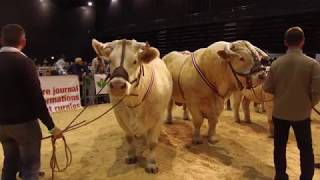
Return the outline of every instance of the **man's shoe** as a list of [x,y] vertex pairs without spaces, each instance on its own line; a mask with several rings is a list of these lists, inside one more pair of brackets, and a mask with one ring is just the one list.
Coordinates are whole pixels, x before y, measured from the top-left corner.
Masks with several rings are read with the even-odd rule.
[[315,163],[314,167],[318,169],[320,169],[320,163]]

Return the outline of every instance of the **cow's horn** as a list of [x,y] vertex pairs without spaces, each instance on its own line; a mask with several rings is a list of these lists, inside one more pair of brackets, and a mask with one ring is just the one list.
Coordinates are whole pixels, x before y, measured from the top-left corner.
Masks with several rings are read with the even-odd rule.
[[267,55],[269,54],[267,54],[259,48],[255,46],[255,49],[261,57],[262,59],[270,57]]
[[149,43],[137,42],[137,43],[138,48],[145,49],[143,48],[149,47],[148,44]]

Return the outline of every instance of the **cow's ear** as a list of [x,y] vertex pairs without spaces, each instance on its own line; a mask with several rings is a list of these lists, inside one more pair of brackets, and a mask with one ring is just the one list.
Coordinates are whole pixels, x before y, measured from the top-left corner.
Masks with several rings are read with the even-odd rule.
[[230,43],[231,44],[227,44],[223,50],[219,50],[217,53],[222,59],[229,60],[229,62],[232,58],[236,57],[239,57],[239,55],[235,52],[232,50],[232,44]]
[[112,47],[112,43],[111,42],[109,43],[102,43],[98,41],[95,39],[93,39],[92,42],[92,46],[95,51],[97,55],[98,56],[102,56],[108,58],[109,58],[110,55],[113,49]]
[[139,61],[144,63],[148,63],[155,59],[155,58],[160,57],[160,55],[159,50],[153,47],[150,47],[146,46],[143,50],[138,53],[138,57]]
[[219,50],[217,53],[221,58],[226,60],[230,58],[230,57],[226,52],[225,50]]

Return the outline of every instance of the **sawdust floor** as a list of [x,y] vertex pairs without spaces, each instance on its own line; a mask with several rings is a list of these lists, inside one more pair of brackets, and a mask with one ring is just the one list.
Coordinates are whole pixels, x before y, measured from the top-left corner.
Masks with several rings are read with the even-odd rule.
[[[175,107],[174,112],[175,120],[173,125],[164,124],[157,150],[157,159],[159,166],[160,172],[155,175],[146,174],[143,168],[145,159],[141,158],[139,163],[135,165],[127,165],[124,163],[127,150],[127,146],[123,132],[117,123],[113,113],[107,115],[98,121],[90,125],[72,132],[65,134],[66,137],[73,154],[73,161],[71,166],[67,171],[56,174],[56,180],[174,180],[272,180],[274,175],[273,160],[273,140],[267,137],[267,123],[265,115],[256,113],[252,114],[253,124],[238,124],[233,121],[231,112],[225,111],[222,115],[219,122],[217,130],[220,140],[217,144],[210,146],[206,143],[199,145],[191,145],[192,129],[192,123],[181,120],[182,113],[181,108]],[[291,180],[298,180],[300,172],[299,165],[299,155],[292,129],[288,147],[287,157],[288,161],[288,172]],[[313,133],[313,138],[316,161],[320,162],[320,116],[314,115],[312,127]],[[47,175],[42,179],[47,180],[51,179],[50,174],[49,162],[51,154],[51,145],[49,141],[44,141],[42,145],[42,169]],[[52,114],[59,127],[64,127],[75,115],[78,111],[73,111]],[[98,105],[92,107],[78,120],[91,119],[97,116],[106,110],[111,105]],[[58,143],[58,155],[61,165],[64,161],[62,144]],[[206,122],[201,130],[204,137],[208,128]],[[320,171],[316,169],[314,179],[320,179]],[[2,163],[3,157],[2,152],[0,152],[0,160]],[[42,125],[44,135],[46,135],[46,130]]]

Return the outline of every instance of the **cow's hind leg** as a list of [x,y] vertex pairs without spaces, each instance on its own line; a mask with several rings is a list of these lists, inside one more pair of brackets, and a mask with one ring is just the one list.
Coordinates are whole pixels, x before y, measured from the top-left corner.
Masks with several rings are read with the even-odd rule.
[[199,109],[195,106],[188,106],[192,117],[192,121],[194,126],[194,136],[193,134],[192,144],[202,144],[201,136],[200,131],[200,129],[203,123],[204,118],[203,117]]
[[153,174],[158,173],[159,170],[155,159],[155,150],[158,143],[158,139],[160,135],[161,127],[161,121],[159,120],[155,126],[149,131],[148,130],[147,140],[147,144],[149,149],[149,153],[147,157],[147,160],[145,170],[147,173],[151,173]]
[[183,119],[186,120],[190,120],[190,119],[187,108],[186,104],[184,104],[183,107]]
[[129,164],[134,164],[136,163],[138,159],[136,155],[136,148],[134,142],[134,137],[131,135],[126,135],[126,139],[129,145],[128,155],[126,159],[126,163]]
[[172,112],[174,101],[171,99],[168,106],[167,111],[167,119],[166,123],[168,124],[172,124]]

